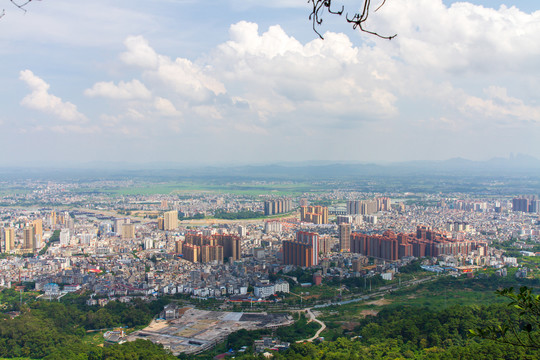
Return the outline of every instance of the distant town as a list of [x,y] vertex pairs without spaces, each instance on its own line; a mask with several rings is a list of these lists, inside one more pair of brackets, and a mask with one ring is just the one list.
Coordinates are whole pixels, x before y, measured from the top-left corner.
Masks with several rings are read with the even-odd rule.
[[[41,291],[43,299],[57,300],[70,293],[87,293],[89,306],[104,306],[111,301],[132,302],[135,298],[147,301],[165,296],[181,296],[191,302],[216,300],[213,310],[222,311],[229,325],[208,338],[186,335],[175,337],[159,326],[161,332],[146,330],[145,337],[163,343],[163,335],[168,333],[168,347],[175,353],[196,353],[210,348],[235,329],[282,326],[292,323],[290,317],[242,320],[233,311],[260,306],[277,311],[302,308],[303,300],[316,307],[347,300],[354,300],[354,296],[314,297],[290,293],[295,285],[308,290],[330,281],[360,278],[365,288],[377,279],[390,283],[401,277],[401,268],[420,258],[427,274],[471,274],[484,267],[494,268],[499,276],[506,276],[508,267],[518,268],[517,256],[509,256],[500,245],[509,243],[522,255],[535,256],[534,245],[540,235],[540,202],[535,195],[495,196],[473,196],[463,193],[436,194],[376,193],[339,189],[293,194],[251,194],[197,191],[162,194],[111,194],[81,190],[76,183],[57,183],[50,181],[45,184],[20,184],[19,190],[5,191],[0,201],[1,235],[0,288],[22,288],[30,283],[33,291]],[[176,320],[185,312],[175,306],[162,314],[163,319]],[[126,334],[108,333],[110,339],[126,341]],[[515,276],[527,277],[527,268],[521,268]],[[109,181],[106,186],[126,185]],[[298,277],[299,269],[310,277]],[[130,335],[130,341],[142,335],[135,333]],[[204,316],[199,313],[188,313],[192,317]]]

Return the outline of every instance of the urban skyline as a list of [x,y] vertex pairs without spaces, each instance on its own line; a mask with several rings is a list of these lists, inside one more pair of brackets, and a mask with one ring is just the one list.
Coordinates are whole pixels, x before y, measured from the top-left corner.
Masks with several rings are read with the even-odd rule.
[[0,141],[13,151],[0,157],[0,165],[25,165],[43,161],[61,164],[108,161],[147,163],[156,161],[201,164],[228,162],[265,163],[284,161],[348,161],[373,162],[446,159],[458,157],[481,160],[521,153],[540,158],[539,136],[540,108],[537,98],[540,49],[536,42],[540,14],[537,4],[525,1],[391,1],[369,19],[369,28],[383,34],[398,33],[391,42],[352,30],[341,17],[327,17],[319,29],[326,39],[321,41],[312,29],[306,2],[230,2],[156,1],[84,2],[75,5],[67,1],[32,2],[25,13],[6,3],[6,14],[0,21],[0,37],[4,70],[0,76],[4,107],[0,119]]
[[[3,296],[13,294],[3,305],[4,327],[27,316],[19,311],[8,311],[24,302],[28,313],[40,315],[51,302],[57,315],[58,307],[71,303],[81,322],[88,318],[102,321],[101,314],[119,306],[125,307],[133,320],[133,306],[154,306],[138,313],[141,320],[114,331],[108,323],[88,323],[85,328],[102,329],[104,350],[125,342],[145,340],[162,345],[174,355],[191,355],[220,349],[220,341],[240,330],[286,329],[292,326],[305,326],[286,313],[318,309],[309,316],[322,327],[305,335],[296,335],[311,341],[320,336],[329,344],[335,341],[324,332],[333,319],[344,319],[335,309],[347,306],[352,315],[367,305],[378,311],[393,303],[403,307],[426,306],[415,296],[427,296],[426,300],[442,295],[447,309],[468,308],[455,294],[465,287],[466,295],[478,310],[478,298],[490,299],[498,285],[539,279],[536,257],[540,255],[540,231],[538,191],[523,191],[506,184],[512,195],[503,195],[496,189],[480,192],[440,191],[441,187],[418,193],[395,191],[360,191],[346,183],[331,181],[326,184],[315,178],[307,191],[298,187],[286,196],[274,190],[254,190],[254,183],[244,181],[234,184],[237,191],[203,191],[197,186],[187,191],[154,183],[161,191],[154,192],[147,188],[122,188],[133,181],[113,178],[99,181],[5,180],[0,209],[0,286]],[[278,350],[286,355],[291,340],[278,331],[275,340],[284,345]],[[274,344],[261,344],[253,349],[243,349],[237,353],[261,352]],[[61,343],[45,349],[45,354],[63,350]],[[4,341],[1,349],[11,355],[10,342]],[[350,329],[348,321],[329,330]],[[444,345],[439,352],[453,351],[451,345]],[[446,292],[452,291],[452,303],[447,303]],[[481,290],[468,288],[473,283],[481,284]],[[297,185],[286,181],[271,186]],[[351,338],[348,332],[341,340]]]

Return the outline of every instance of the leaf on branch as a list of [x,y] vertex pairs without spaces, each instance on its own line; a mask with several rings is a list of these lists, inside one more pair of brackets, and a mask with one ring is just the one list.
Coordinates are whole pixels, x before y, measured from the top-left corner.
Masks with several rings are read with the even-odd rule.
[[483,329],[478,329],[470,331],[472,335],[502,343],[509,344],[515,346],[540,349],[540,337],[538,331],[540,327],[540,295],[533,295],[533,289],[523,286],[516,293],[512,287],[505,289],[497,290],[496,294],[510,300],[508,306],[517,309],[518,319],[507,319],[503,324],[496,327],[487,327]]

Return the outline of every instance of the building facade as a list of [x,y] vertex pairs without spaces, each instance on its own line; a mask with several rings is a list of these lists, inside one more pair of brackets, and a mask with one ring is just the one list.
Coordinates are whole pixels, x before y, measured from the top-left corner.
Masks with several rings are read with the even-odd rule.
[[446,255],[468,255],[471,251],[483,248],[482,253],[487,253],[487,244],[482,242],[461,241],[447,237],[424,226],[418,226],[416,234],[396,234],[391,231],[384,232],[383,235],[371,235],[356,233],[351,234],[351,252],[362,254],[369,257],[373,257],[392,261],[411,256],[418,257]]
[[308,222],[316,224],[328,224],[328,208],[321,206],[302,206],[300,209],[300,220],[304,222]]
[[319,234],[310,232],[300,231],[296,233],[296,239],[283,241],[283,263],[286,265],[293,265],[305,267],[309,267],[318,265],[319,247]]

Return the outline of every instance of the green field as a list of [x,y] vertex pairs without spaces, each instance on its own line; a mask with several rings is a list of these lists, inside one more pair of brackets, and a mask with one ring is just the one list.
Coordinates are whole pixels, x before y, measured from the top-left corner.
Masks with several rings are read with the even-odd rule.
[[140,183],[127,187],[84,188],[77,192],[92,192],[116,195],[143,195],[166,194],[179,194],[177,195],[200,193],[212,193],[219,194],[223,193],[241,195],[255,196],[269,194],[280,196],[301,194],[307,192],[317,192],[325,190],[324,186],[301,182],[295,183],[286,182],[282,183],[261,183],[257,182],[223,183],[195,182],[187,182],[147,183]]

